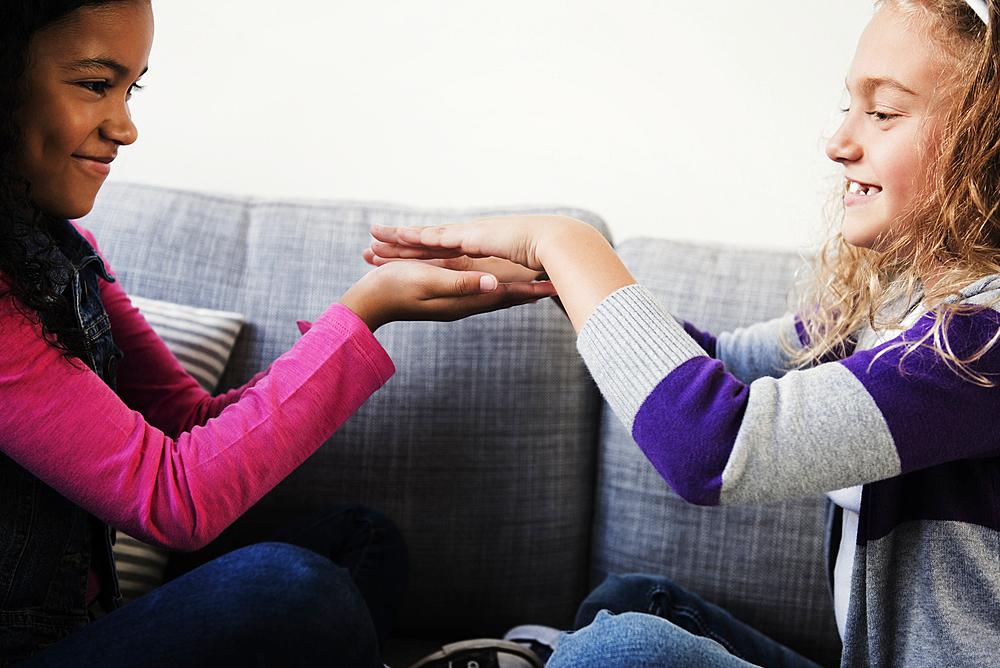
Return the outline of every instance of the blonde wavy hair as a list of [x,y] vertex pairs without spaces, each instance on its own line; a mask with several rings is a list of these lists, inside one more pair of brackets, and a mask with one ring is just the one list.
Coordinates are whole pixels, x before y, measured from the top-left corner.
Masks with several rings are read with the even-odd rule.
[[[903,357],[920,347],[931,347],[959,374],[978,385],[994,385],[994,381],[973,371],[971,366],[997,342],[1000,331],[983,347],[966,356],[956,355],[948,341],[948,326],[953,317],[987,307],[944,302],[977,279],[1000,272],[1000,40],[998,0],[989,0],[991,21],[987,27],[963,0],[878,0],[878,11],[893,11],[927,31],[953,75],[943,83],[939,111],[947,119],[937,141],[927,148],[930,167],[929,187],[911,207],[908,224],[888,246],[872,250],[850,246],[839,232],[832,235],[812,262],[812,272],[801,289],[799,314],[809,343],[805,349],[790,350],[793,366],[801,368],[850,351],[859,328],[868,323],[874,330],[899,329],[905,310],[895,306],[918,301],[935,316],[935,324],[923,339],[900,344],[907,349]],[[843,217],[843,186],[839,193],[837,212],[829,219],[838,231]],[[920,277],[934,275],[934,282],[925,286]]]

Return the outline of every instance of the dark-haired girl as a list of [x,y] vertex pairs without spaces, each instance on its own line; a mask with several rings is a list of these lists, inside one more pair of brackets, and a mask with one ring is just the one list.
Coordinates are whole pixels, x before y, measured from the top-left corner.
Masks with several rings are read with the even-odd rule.
[[119,150],[137,141],[128,103],[146,69],[153,38],[153,14],[150,0],[4,0],[0,12],[0,665],[57,666],[335,665],[380,667],[379,642],[385,638],[406,579],[405,551],[398,532],[387,519],[360,508],[333,509],[293,532],[296,544],[272,542],[241,549],[200,567],[122,608],[110,548],[113,528],[161,546],[186,550],[202,547],[314,451],[394,372],[392,364],[371,333],[384,323],[401,319],[450,319],[537,299],[552,292],[548,283],[502,284],[485,272],[461,272],[414,263],[399,263],[370,272],[323,313],[292,348],[246,385],[215,398],[200,390],[130,303],[88,232],[70,221],[89,212]]

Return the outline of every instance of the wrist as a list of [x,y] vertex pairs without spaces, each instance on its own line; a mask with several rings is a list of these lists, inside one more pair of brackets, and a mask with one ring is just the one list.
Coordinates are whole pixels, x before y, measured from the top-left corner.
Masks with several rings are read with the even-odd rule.
[[542,267],[542,272],[548,272],[550,267],[560,263],[570,257],[574,263],[587,255],[586,249],[596,246],[608,246],[606,239],[596,228],[582,221],[570,217],[558,216],[553,219],[551,224],[543,226],[536,236],[534,252],[536,259]]
[[349,288],[337,302],[354,313],[373,333],[381,326],[386,323],[387,319],[383,313],[384,309],[380,307],[378,299],[372,296],[378,292],[369,289],[371,272]]
[[562,304],[575,329],[579,332],[592,311],[605,297],[621,287],[635,282],[605,237],[595,227],[573,219],[562,219],[555,222],[538,237],[536,249],[537,257],[555,288]]

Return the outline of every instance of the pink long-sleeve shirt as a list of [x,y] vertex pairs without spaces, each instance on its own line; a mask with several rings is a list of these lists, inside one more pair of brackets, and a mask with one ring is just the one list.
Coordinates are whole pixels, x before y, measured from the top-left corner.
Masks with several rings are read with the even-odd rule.
[[[205,545],[310,455],[395,372],[391,361],[363,322],[347,308],[334,303],[288,351],[243,387],[213,398],[198,387],[135,308],[119,284],[101,281],[101,298],[112,325],[115,343],[126,353],[118,368],[118,395],[78,360],[75,365],[43,340],[40,326],[27,321],[7,300],[0,301],[0,449],[48,485],[110,525],[149,543],[188,551]],[[89,242],[96,247],[94,236],[80,229]]]

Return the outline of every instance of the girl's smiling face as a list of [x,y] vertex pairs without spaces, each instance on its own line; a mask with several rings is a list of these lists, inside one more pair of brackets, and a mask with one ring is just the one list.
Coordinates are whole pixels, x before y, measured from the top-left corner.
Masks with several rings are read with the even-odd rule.
[[89,213],[120,146],[131,144],[137,137],[137,130],[131,119],[128,103],[139,79],[146,70],[153,37],[153,16],[150,0],[126,0],[76,9],[65,20],[47,27],[35,34],[29,44],[29,66],[23,77],[24,99],[14,118],[24,135],[16,166],[19,175],[31,182],[31,197],[43,212],[59,218],[77,218]]
[[850,107],[841,126],[828,143],[826,151],[831,159],[844,165],[847,187],[842,235],[854,246],[878,249],[892,242],[892,231],[906,225],[916,203],[929,185],[928,172],[932,144],[942,116],[942,87],[945,82],[946,63],[933,46],[930,35],[915,22],[908,22],[891,10],[883,9],[876,14],[861,36],[847,79],[847,88],[851,98]]

